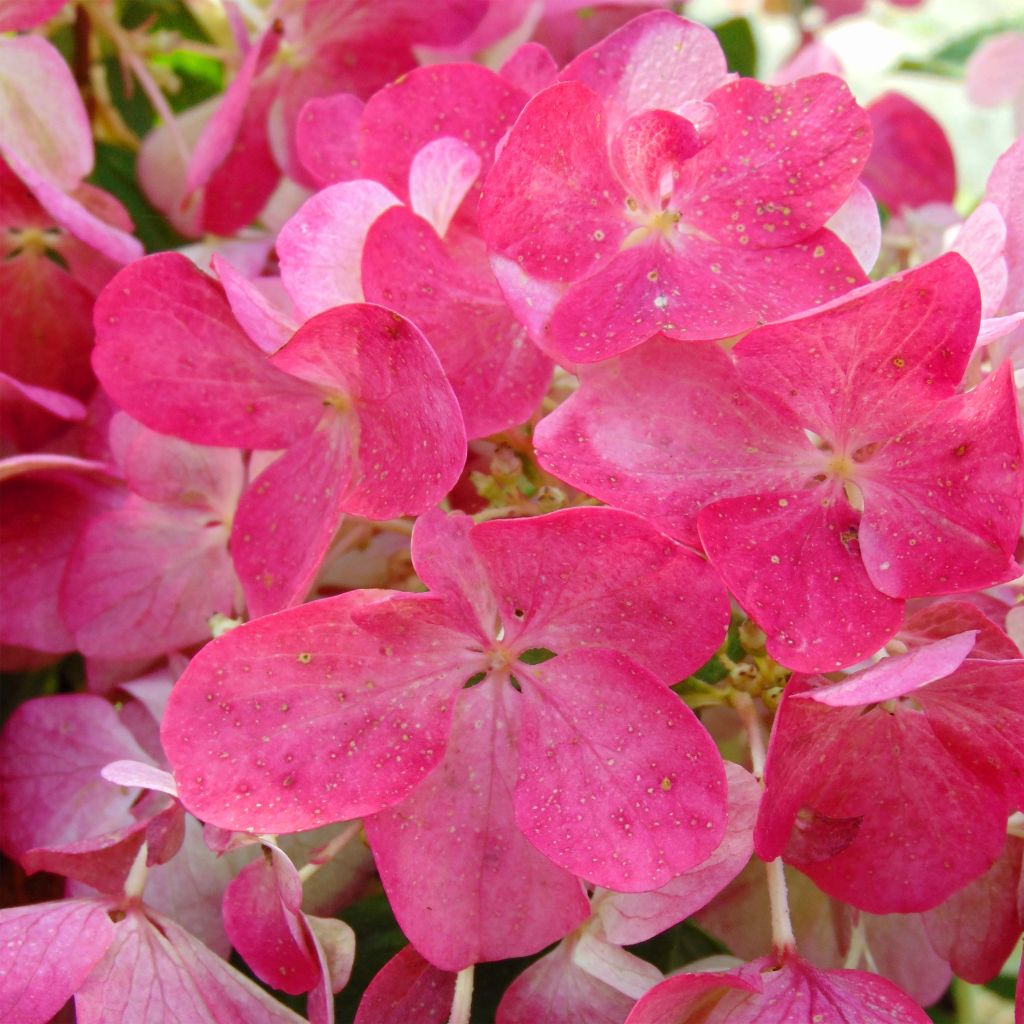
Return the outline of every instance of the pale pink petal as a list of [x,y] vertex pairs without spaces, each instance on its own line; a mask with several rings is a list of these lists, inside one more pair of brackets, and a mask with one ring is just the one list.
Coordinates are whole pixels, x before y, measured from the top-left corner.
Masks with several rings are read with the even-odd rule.
[[835,486],[824,486],[802,491],[729,498],[707,505],[698,518],[701,539],[710,559],[741,606],[768,635],[767,651],[785,666],[802,671],[829,671],[854,663],[876,651],[895,633],[902,621],[902,602],[878,592],[865,569],[858,541],[860,518]]
[[874,585],[888,595],[906,597],[971,591],[1010,580],[1021,574],[1014,557],[1024,505],[1024,451],[1011,367],[1008,363],[971,392],[942,402],[925,418],[880,449],[865,466],[861,486],[864,494],[865,510],[860,529],[860,542],[865,564]]
[[366,233],[379,215],[400,202],[388,189],[374,181],[358,180],[331,185],[311,197],[285,225],[278,236],[277,247],[283,282],[299,314],[305,318],[342,304],[362,301],[363,295],[360,276],[360,265]]
[[0,1018],[13,1024],[45,1024],[53,1018],[103,957],[115,934],[105,904],[92,900],[65,900],[0,910]]
[[876,201],[865,185],[858,181],[845,202],[827,221],[825,227],[834,233],[852,252],[865,273],[869,273],[877,261],[881,249],[882,233],[879,211]]
[[223,286],[234,317],[253,341],[267,354],[272,354],[282,347],[296,331],[299,325],[293,311],[279,308],[260,288],[258,283],[245,276],[224,258],[215,253],[211,260],[211,265]]
[[[226,827],[275,833],[297,831],[374,812],[405,797],[443,757],[456,692],[476,668],[471,653],[453,648],[448,630],[428,625],[408,636],[399,620],[389,630],[387,618],[378,618],[376,634],[355,626],[350,613],[375,598],[374,592],[355,592],[279,613],[228,632],[199,653],[174,688],[161,733],[184,804],[203,820]],[[441,652],[432,659],[423,654],[430,637],[439,640]],[[417,601],[427,609],[437,608],[437,600],[423,595]]]
[[[873,961],[873,971],[887,978],[922,1006],[930,1006],[937,1002],[948,990],[953,974],[948,963],[934,951],[925,929],[924,915],[905,915],[893,914],[880,916],[861,914],[859,919],[863,924],[865,940]],[[837,955],[831,962],[820,962],[813,954],[809,957],[816,966],[839,967],[844,965],[844,957]]]
[[177,253],[160,253],[146,258],[122,270],[97,300],[95,318],[97,334],[93,365],[107,392],[122,408],[152,429],[198,443],[273,450],[285,446],[312,429],[322,414],[322,398],[316,390],[276,369],[240,329],[220,288]]
[[827,73],[843,78],[843,69],[838,57],[823,41],[812,39],[800,48],[796,55],[777,71],[772,80],[776,84],[784,84],[805,76],[820,73]]
[[980,325],[977,344],[978,348],[982,348],[1014,332],[1024,321],[1024,311],[1006,316],[983,319]]
[[986,186],[986,199],[996,204],[1006,225],[1006,240],[1004,252],[1008,271],[1008,283],[1004,303],[1004,312],[1011,313],[1024,309],[1024,205],[1018,183],[1024,170],[1024,140],[1018,140],[998,159]]
[[685,114],[684,104],[701,99],[728,80],[725,58],[716,37],[708,28],[666,12],[659,11],[641,15],[577,57],[561,72],[560,79],[580,81],[612,103],[620,120],[641,111],[656,108]]
[[451,136],[443,136],[426,144],[413,158],[409,174],[410,206],[413,212],[428,222],[440,238],[444,238],[453,217],[480,173],[482,161],[474,149],[466,143]]
[[[505,61],[499,70],[501,77],[530,96],[554,83],[558,74],[558,64],[546,47],[536,42],[530,41],[519,45]],[[497,10],[492,4],[491,10]]]
[[728,601],[718,577],[706,562],[631,513],[601,508],[579,508],[559,511],[540,518],[490,521],[476,526],[469,538],[496,595],[506,643],[522,649],[544,648],[559,654],[590,648],[612,649],[626,655],[672,685],[705,663],[724,638],[729,616]]
[[971,265],[978,279],[982,301],[981,306],[983,318],[992,317],[999,311],[1006,292],[1008,276],[1004,251],[1006,240],[1006,225],[998,208],[994,203],[987,201],[981,203],[966,220],[954,240],[952,249],[962,255]]
[[76,994],[75,1006],[78,1024],[107,1024],[111,1021],[145,1020],[149,1024],[270,1024],[299,1024],[303,1019],[275,1000],[171,920],[154,914],[152,921],[133,908],[114,930],[113,944]]
[[[538,425],[534,439],[540,462],[550,473],[613,505],[639,513],[688,543],[697,544],[696,513],[710,500],[767,489],[794,490],[816,472],[815,453],[797,423],[778,402],[746,393],[728,355],[716,344],[681,344],[657,337],[628,353],[598,365],[580,367],[581,388]],[[721,394],[732,396],[727,404],[720,400]]]
[[493,254],[489,257],[492,271],[502,291],[505,301],[513,315],[526,328],[529,338],[544,352],[550,354],[546,346],[546,329],[556,306],[565,289],[563,285],[529,277],[515,261]]
[[622,655],[609,650],[577,649],[535,666],[515,666],[523,691],[520,774],[514,795],[517,822],[531,842],[556,863],[596,884],[622,891],[645,891],[658,887],[706,858],[720,842],[725,828],[725,774],[719,754],[708,733],[681,700],[658,679]]
[[115,708],[103,698],[83,693],[41,697],[18,706],[5,725],[0,746],[0,820],[4,820],[3,849],[16,859],[32,848],[64,845],[133,824],[130,808],[139,791],[110,785],[100,774],[104,766],[115,759],[149,760],[122,723]]
[[753,851],[753,831],[761,795],[761,787],[749,772],[728,760],[725,764],[728,786],[728,813],[725,837],[707,859],[653,892],[629,894],[599,890],[594,897],[593,910],[608,941],[620,945],[629,945],[644,941],[699,911],[743,870]]
[[956,171],[952,149],[940,124],[923,108],[902,94],[889,92],[873,102],[868,107],[873,135],[871,154],[863,171],[862,180],[880,202],[894,213],[904,207],[916,208],[929,203],[952,203],[956,190]]
[[302,108],[295,126],[295,143],[297,154],[304,168],[321,187],[359,176],[357,153],[359,123],[364,107],[363,101],[351,93],[340,93],[335,95],[311,98]]
[[971,102],[983,107],[989,107],[1012,101],[1024,90],[1024,33],[1017,31],[1001,33],[983,41],[971,55],[965,68],[967,95]]
[[451,1010],[456,980],[455,973],[440,970],[423,959],[410,944],[392,958],[371,981],[359,1005],[354,1024],[408,1024],[413,1021],[429,1024],[444,1024]]
[[365,824],[382,881],[399,924],[418,950],[435,966],[454,972],[474,963],[532,954],[571,931],[587,917],[589,907],[580,881],[550,861],[528,843],[516,824],[512,796],[517,777],[518,697],[504,681],[492,679],[461,693],[444,761],[402,802],[366,820]]

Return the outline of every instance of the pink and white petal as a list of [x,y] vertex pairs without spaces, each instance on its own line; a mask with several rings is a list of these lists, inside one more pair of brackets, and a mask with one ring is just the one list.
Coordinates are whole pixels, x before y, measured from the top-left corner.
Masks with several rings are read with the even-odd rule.
[[639,112],[656,108],[684,114],[687,102],[699,101],[728,80],[725,57],[713,32],[706,27],[664,11],[655,11],[635,18],[574,59],[559,75],[561,81],[580,81],[612,105],[619,121]]
[[306,598],[342,520],[345,499],[352,482],[352,429],[347,417],[326,413],[317,429],[289,449],[253,480],[238,504],[230,536],[230,556],[243,587],[249,612],[255,618],[301,603]]
[[297,154],[304,168],[321,187],[358,177],[359,171],[357,154],[358,126],[365,105],[360,98],[350,93],[310,98],[302,108],[295,126],[295,145]]
[[444,238],[449,225],[470,189],[478,177],[482,166],[482,159],[469,144],[451,136],[442,136],[426,144],[413,158],[409,173],[410,207],[415,214],[428,222],[440,238]]
[[625,192],[612,172],[606,152],[606,116],[603,102],[594,92],[578,82],[564,82],[543,91],[523,109],[486,180],[478,211],[481,234],[489,247],[499,255],[514,261],[528,274],[548,281],[570,282],[608,263],[635,225],[626,217]]
[[437,354],[458,399],[470,438],[484,437],[526,421],[536,409],[550,382],[551,362],[526,339],[524,329],[512,316],[479,243],[464,247],[458,263],[428,224],[402,207],[392,208],[379,217],[368,233],[363,254],[362,275],[367,299],[394,309],[411,319],[422,331]]
[[978,279],[981,295],[982,319],[991,318],[1000,310],[1007,289],[1008,275],[1004,252],[1006,240],[1006,224],[997,206],[988,200],[980,204],[968,217],[954,239],[952,249],[962,255],[971,265]]
[[1003,316],[982,319],[979,330],[977,345],[979,349],[984,347],[1011,334],[1024,323],[1024,312]]
[[[666,531],[692,545],[697,546],[696,514],[707,502],[768,488],[789,491],[817,472],[817,454],[788,410],[772,397],[747,394],[730,359],[717,344],[681,344],[659,336],[619,358],[579,369],[581,388],[537,425],[535,443],[540,463],[552,474],[611,504],[647,516]],[[731,395],[729,403],[721,402],[721,394]]]
[[79,1024],[105,1024],[113,1020],[144,1020],[149,1024],[174,1024],[186,1020],[195,1024],[299,1024],[303,1019],[282,1005],[169,919],[151,913],[152,920],[135,908],[115,927],[113,941],[104,957],[75,995],[75,1008]]
[[149,760],[120,719],[117,711],[105,699],[87,694],[68,694],[44,697],[21,704],[6,722],[0,743],[0,818],[4,821],[3,848],[15,860],[33,848],[65,845],[134,823],[130,809],[139,795],[138,790],[115,787],[100,777],[103,766],[115,759]]
[[530,668],[515,666],[523,691],[520,773],[514,796],[517,822],[529,841],[560,866],[599,885],[619,891],[645,891],[658,887],[709,857],[724,835],[726,812],[725,774],[720,756],[708,733],[681,700],[652,674],[618,652],[586,648],[572,651]]
[[283,852],[272,846],[262,846],[262,856],[245,866],[225,890],[222,908],[226,932],[232,944],[260,980],[272,987],[293,995],[309,992],[321,979],[319,959],[306,934],[301,913],[302,885],[294,866]]
[[730,336],[833,300],[866,280],[853,254],[830,232],[821,230],[800,243],[772,250],[735,247],[692,235],[679,236],[671,247],[652,242],[624,250],[594,274],[569,286],[552,317],[545,347],[562,363],[589,362],[606,359],[636,346],[659,332],[681,340],[708,340]]
[[861,446],[900,433],[929,411],[934,401],[954,395],[973,352],[981,312],[976,276],[961,255],[950,253],[914,269],[867,286],[829,306],[753,332],[736,345],[734,355],[742,378],[752,387],[787,396],[786,402],[803,425],[852,455]]
[[455,992],[456,974],[438,969],[422,958],[412,945],[408,945],[391,959],[377,974],[367,988],[358,1007],[354,1024],[407,1024],[411,1020],[423,1024],[444,1024],[450,1013]]
[[178,253],[155,254],[124,268],[99,297],[95,309],[96,343],[92,364],[109,395],[126,411],[152,429],[197,443],[271,450],[284,447],[313,428],[323,413],[320,392],[276,369],[238,326],[221,289]]
[[868,189],[858,180],[845,203],[826,221],[825,227],[837,236],[853,253],[865,274],[869,273],[877,261],[881,249],[882,233],[880,215],[876,201]]
[[845,83],[834,75],[813,75],[782,86],[769,86],[747,78],[728,83],[707,98],[717,111],[714,135],[708,145],[683,165],[674,189],[673,204],[685,223],[720,242],[741,247],[774,248],[803,241],[820,228],[845,203],[867,159],[871,144],[871,131],[866,112],[858,106]]
[[113,784],[124,787],[156,790],[176,798],[177,790],[172,776],[167,772],[148,763],[126,759],[118,759],[107,764],[101,771],[102,778]]
[[563,510],[531,519],[495,520],[476,526],[469,539],[488,577],[505,631],[503,642],[521,648],[545,648],[559,655],[589,647],[619,651],[672,685],[705,663],[724,638],[730,616],[724,586],[706,561],[661,533],[638,515],[613,509],[588,507]]
[[300,317],[307,318],[338,305],[363,301],[360,266],[366,234],[373,222],[387,209],[401,203],[398,198],[378,182],[361,179],[330,185],[307,200],[280,231],[277,244],[282,279]]
[[59,190],[72,190],[93,168],[93,145],[89,119],[70,68],[57,49],[43,37],[36,35],[20,35],[0,39],[0,148],[7,162],[30,171],[34,178],[47,181]]
[[21,1024],[45,1024],[53,1018],[103,957],[115,934],[104,903],[87,898],[0,909],[0,1019]]
[[590,908],[580,882],[529,844],[516,824],[512,793],[517,779],[518,697],[503,680],[492,678],[460,694],[444,761],[404,801],[366,819],[365,825],[382,881],[400,926],[423,956],[440,969],[456,971],[475,963],[533,954],[571,931],[587,917]]
[[[232,630],[202,649],[175,686],[163,724],[162,738],[184,804],[201,819],[228,828],[274,833],[298,831],[374,812],[401,800],[441,761],[450,728],[455,696],[477,664],[468,652],[451,648],[450,630],[425,624],[409,640],[400,621],[392,629],[379,617],[375,633],[355,625],[351,612],[382,597],[386,592],[358,591],[285,611]],[[433,657],[425,656],[425,636],[440,640]],[[438,611],[438,602],[428,597],[426,609]]]
[[[549,1024],[577,1024],[580,1020],[591,1024],[622,1024],[638,996],[621,992],[601,976],[585,969],[576,963],[576,950],[589,935],[585,934],[579,941],[568,940],[528,967],[509,985],[497,1009],[496,1024],[536,1024],[539,1020]],[[646,981],[648,988],[660,981],[661,975],[653,966],[622,950],[603,943],[611,955],[616,956]]]
[[863,170],[862,179],[878,201],[894,213],[906,207],[915,208],[931,203],[952,203],[956,190],[956,170],[953,153],[942,127],[924,108],[900,93],[888,92],[868,106],[873,138],[871,154]]
[[553,356],[546,346],[547,327],[559,300],[565,289],[564,285],[549,282],[528,276],[516,262],[492,253],[489,258],[492,271],[511,313],[526,330],[530,339],[544,353]]
[[866,669],[835,683],[819,686],[794,695],[794,699],[806,698],[832,707],[862,707],[904,696],[956,671],[973,650],[978,633],[974,629],[940,639],[932,643],[917,647],[905,654],[886,658]]
[[861,549],[869,576],[876,587],[894,598],[972,591],[1014,579],[1021,571],[1014,558],[1024,504],[1024,451],[1011,366],[1006,364],[967,395],[959,395],[935,406],[929,415],[879,450],[865,465],[861,486],[866,504],[860,531]]
[[215,252],[211,259],[211,265],[222,285],[234,316],[251,340],[265,353],[272,354],[282,347],[300,326],[293,310],[281,308],[260,287],[259,282],[246,277],[226,259]]
[[728,790],[728,811],[725,837],[707,859],[656,890],[648,893],[616,893],[600,889],[593,898],[593,911],[608,942],[620,945],[629,945],[644,941],[702,909],[743,870],[753,853],[753,832],[762,790],[751,774],[737,764],[725,761]]
[[831,671],[854,663],[878,650],[898,630],[903,618],[903,602],[878,592],[864,567],[858,541],[859,515],[847,504],[840,489],[815,487],[809,490],[723,499],[708,506],[698,516],[701,540],[713,564],[736,599],[768,636],[767,650],[777,661],[799,671]]
[[1024,165],[1024,140],[1017,140],[997,161],[986,187],[986,199],[995,203],[1003,217],[1006,227],[1005,255],[1008,272],[1008,285],[1005,300],[1004,312],[1010,313],[1024,309],[1024,208],[1018,184]]
[[[526,94],[489,69],[469,63],[453,63],[417,68],[376,92],[367,103],[360,126],[359,159],[362,173],[379,181],[404,200],[408,199],[410,170],[415,156],[429,142],[445,136],[455,137],[468,144],[481,160],[480,175],[485,176],[491,167],[496,147],[514,121],[527,98]],[[470,215],[477,196],[470,192],[470,201],[465,204]]]
[[211,522],[210,510],[175,507],[134,499],[122,507],[92,519],[74,545],[61,586],[61,611],[79,649],[87,655],[111,658],[152,657],[201,642],[210,637],[209,620],[216,613],[231,615],[234,610],[236,579],[227,548],[227,530],[223,523]]
[[967,95],[971,102],[982,107],[995,106],[1012,101],[1024,88],[1024,33],[1017,31],[1008,31],[986,39],[971,55],[965,68]]

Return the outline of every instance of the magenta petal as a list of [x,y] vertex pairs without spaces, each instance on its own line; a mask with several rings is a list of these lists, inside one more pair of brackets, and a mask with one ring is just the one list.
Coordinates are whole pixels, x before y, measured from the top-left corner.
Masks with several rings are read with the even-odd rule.
[[402,802],[366,820],[367,833],[386,892],[401,927],[419,951],[435,966],[454,972],[474,963],[533,954],[579,925],[588,916],[588,902],[579,880],[547,859],[526,841],[516,824],[512,797],[517,775],[518,706],[507,697],[508,686],[491,679],[461,694],[445,757],[440,766]]
[[469,540],[484,567],[496,596],[507,643],[529,648],[545,648],[560,654],[585,648],[608,648],[627,655],[671,685],[704,664],[724,638],[729,616],[728,601],[718,576],[704,560],[659,532],[638,516],[612,509],[582,508],[559,511],[540,518],[484,522],[474,529]]
[[1006,364],[966,395],[959,395],[935,406],[926,417],[881,448],[865,466],[862,481],[865,505],[860,538],[865,565],[874,585],[884,592],[899,597],[970,591],[1013,579],[1021,572],[1014,557],[1024,505],[1024,450],[1011,365]]
[[295,145],[298,156],[304,168],[321,187],[359,176],[357,153],[358,127],[364,105],[362,100],[349,92],[309,99],[302,108],[295,126]]
[[610,154],[612,166],[633,197],[646,209],[656,209],[660,204],[663,177],[696,153],[703,145],[698,132],[691,122],[666,110],[646,110],[630,117],[618,130],[611,143]]
[[301,1024],[302,1019],[267,994],[171,920],[153,915],[153,921],[134,909],[115,927],[113,941],[104,957],[76,994],[75,1006],[78,1024],[108,1024],[112,1021],[145,1021],[149,1024],[241,1024]]
[[864,568],[857,539],[859,517],[836,488],[819,487],[810,490],[725,499],[707,506],[699,515],[700,536],[712,562],[737,600],[768,635],[768,652],[785,666],[803,671],[828,671],[851,664],[881,648],[902,623],[902,602],[878,592]]
[[749,772],[728,760],[725,764],[728,785],[728,814],[725,837],[708,858],[656,890],[648,893],[616,893],[600,890],[594,897],[594,912],[608,941],[620,945],[628,945],[644,941],[702,909],[745,867],[753,851],[753,830],[761,797],[761,787]]
[[580,83],[566,81],[543,91],[524,108],[487,179],[478,211],[481,232],[490,249],[518,263],[528,274],[547,280],[569,282],[592,271],[613,256],[634,225],[625,216],[625,192],[612,173],[606,153],[605,106],[596,94]]
[[440,970],[423,959],[410,944],[392,958],[371,981],[362,998],[355,1019],[355,1024],[408,1024],[412,1020],[422,1024],[445,1024],[450,1014],[456,981],[455,973]]
[[294,445],[255,479],[240,500],[231,534],[230,549],[251,615],[256,618],[300,603],[306,597],[342,519],[342,509],[351,478],[351,443],[347,424],[339,417],[326,414],[320,426],[307,438]]
[[470,438],[484,437],[527,421],[539,404],[550,381],[551,363],[525,336],[525,331],[511,314],[479,243],[462,244],[463,252],[451,252],[428,224],[405,208],[395,207],[382,214],[368,231],[363,254],[362,279],[367,299],[393,308],[413,321],[422,331],[437,354],[458,399]]
[[272,846],[263,846],[261,857],[245,866],[225,891],[223,906],[225,928],[231,943],[258,977],[272,987],[293,995],[307,992],[318,984],[321,974],[318,958],[306,935],[301,913],[302,885],[294,866],[283,852]]
[[721,841],[726,823],[725,777],[720,754],[705,729],[680,699],[654,676],[622,655],[608,650],[575,650],[533,667],[515,666],[523,688],[520,773],[514,796],[516,820],[529,840],[556,863],[599,885],[621,891],[644,891],[656,888],[705,859]]
[[[172,693],[161,733],[184,805],[203,820],[229,828],[275,833],[298,831],[374,812],[403,798],[443,757],[456,691],[474,670],[472,654],[452,648],[450,631],[426,624],[410,638],[385,615],[375,619],[379,630],[374,635],[353,624],[352,612],[382,595],[359,591],[285,611],[233,630],[205,647],[193,660]],[[427,660],[423,650],[430,637],[441,640],[439,653]],[[416,598],[426,612],[439,607],[436,598]]]
[[0,1018],[13,1024],[46,1024],[75,992],[104,955],[115,934],[104,904],[91,900],[65,900],[0,910]]
[[354,466],[343,508],[348,513],[374,519],[420,514],[433,506],[456,484],[466,459],[466,434],[459,406],[436,355],[416,326],[393,311],[369,304],[353,304],[332,309],[306,322],[287,345],[271,357],[272,364],[323,389],[322,402],[335,406],[346,419]]
[[316,390],[276,369],[237,325],[222,291],[179,253],[161,253],[136,262],[118,274],[97,300],[95,314],[97,338],[93,359],[95,371],[111,397],[132,416],[153,429],[197,443],[273,450],[287,445],[313,427],[322,413],[322,400]]

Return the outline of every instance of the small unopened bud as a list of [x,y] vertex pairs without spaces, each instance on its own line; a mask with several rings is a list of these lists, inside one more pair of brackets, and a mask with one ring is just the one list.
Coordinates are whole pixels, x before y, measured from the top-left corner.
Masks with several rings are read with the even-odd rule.
[[512,449],[505,445],[501,445],[497,449],[490,463],[490,471],[495,480],[505,483],[514,483],[522,475],[523,467],[520,459]]

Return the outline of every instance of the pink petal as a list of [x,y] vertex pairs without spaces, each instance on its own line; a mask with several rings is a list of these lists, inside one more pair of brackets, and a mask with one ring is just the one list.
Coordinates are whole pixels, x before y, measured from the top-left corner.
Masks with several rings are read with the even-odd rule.
[[869,668],[834,684],[820,686],[794,695],[794,699],[805,698],[833,707],[860,707],[904,696],[954,672],[972,652],[978,633],[974,630],[954,635],[914,649],[905,655],[886,658]]
[[[601,500],[648,517],[664,529],[692,545],[697,545],[696,514],[709,500],[765,489],[794,490],[814,473],[813,452],[799,426],[779,403],[745,392],[728,355],[716,344],[682,344],[656,337],[633,351],[598,365],[580,367],[581,388],[538,425],[534,437],[539,459],[546,470]],[[727,404],[718,399],[722,393],[732,396]]]
[[153,429],[197,443],[273,450],[287,445],[311,429],[323,413],[322,400],[316,390],[276,369],[238,327],[221,290],[182,256],[173,252],[149,256],[124,269],[97,299],[95,317],[97,336],[93,359],[95,371],[112,398],[131,415]]
[[656,208],[660,203],[663,179],[697,152],[703,143],[695,126],[689,120],[665,110],[646,110],[629,117],[619,128],[612,139],[609,153],[612,166],[620,180],[645,209]]
[[426,962],[410,944],[390,960],[373,979],[364,994],[355,1017],[355,1024],[408,1024],[412,1020],[426,1024],[444,1024],[451,1010],[456,978],[454,973],[440,970]]
[[524,108],[487,179],[478,212],[481,233],[490,248],[516,263],[529,274],[550,281],[570,282],[596,269],[613,256],[634,225],[625,217],[625,192],[612,173],[606,154],[606,116],[603,102],[594,92],[578,82],[565,82],[544,90]]
[[305,318],[342,304],[362,301],[363,293],[360,278],[360,263],[366,233],[379,215],[400,202],[390,191],[374,181],[357,180],[329,186],[306,201],[281,230],[277,243],[282,280],[300,315]]
[[563,654],[539,666],[515,666],[524,694],[519,778],[514,795],[517,822],[531,842],[556,863],[596,884],[622,891],[645,891],[658,887],[706,858],[721,841],[725,824],[725,779],[721,759],[711,738],[689,709],[658,679],[622,655],[608,650],[584,649]]
[[816,75],[782,86],[768,86],[747,78],[733,82],[712,93],[707,100],[717,109],[714,136],[708,145],[681,167],[672,202],[684,222],[719,241],[751,248],[773,248],[805,241],[846,201],[868,156],[872,136],[866,113],[858,106],[844,82],[832,75]]
[[345,416],[355,463],[343,510],[375,520],[421,513],[436,504],[456,483],[466,460],[466,438],[461,413],[439,361],[420,331],[397,313],[369,304],[354,304],[329,310],[304,324],[290,342],[272,357],[271,364],[328,392],[324,397]]
[[841,78],[843,74],[842,65],[835,53],[823,42],[814,39],[804,43],[799,50],[774,76],[773,83],[784,84],[805,76],[818,73],[829,73]]
[[30,171],[34,180],[26,183],[32,188],[35,180],[46,181],[59,190],[72,190],[93,168],[93,145],[89,120],[70,68],[54,46],[37,34],[0,38],[0,135],[2,152],[8,162]]
[[1021,572],[1013,556],[1024,506],[1024,442],[1021,435],[1011,366],[1006,364],[969,394],[956,396],[935,407],[928,416],[885,446],[865,466],[862,485],[865,507],[859,542],[872,583],[885,593],[901,597],[975,590],[1013,579]]
[[429,225],[400,206],[383,213],[369,230],[363,254],[362,273],[367,299],[395,309],[412,320],[424,333],[439,358],[458,399],[470,438],[487,436],[526,421],[536,409],[550,382],[551,364],[525,337],[523,329],[510,313],[479,244],[465,245],[462,252],[448,249]]
[[138,910],[131,910],[114,930],[114,939],[106,954],[76,994],[75,1007],[79,1024],[105,1024],[117,1020],[144,1020],[149,1024],[178,1024],[184,1020],[198,1024],[300,1024],[302,1019],[279,1003],[169,919],[153,915],[152,922]]
[[1017,31],[1009,31],[994,36],[983,41],[971,55],[965,68],[967,95],[971,102],[983,107],[989,107],[1012,101],[1024,88],[1024,33]]
[[48,20],[57,14],[64,5],[65,0],[0,0],[0,31],[19,31],[32,28]]
[[123,787],[133,787],[150,789],[165,793],[173,797],[177,797],[177,791],[172,775],[147,763],[125,759],[120,759],[108,763],[101,771],[102,777],[107,781]]
[[507,82],[531,96],[554,83],[558,74],[558,65],[550,52],[542,45],[536,42],[530,41],[519,45],[500,67],[499,73]]
[[827,221],[825,227],[834,233],[853,253],[864,272],[869,273],[877,261],[881,250],[882,232],[878,206],[870,191],[858,180],[846,201]]
[[561,81],[580,81],[613,105],[619,119],[654,108],[685,114],[685,104],[702,99],[728,79],[725,58],[716,37],[708,28],[664,11],[656,11],[637,17],[577,57],[560,74]]
[[335,95],[312,98],[303,106],[295,126],[295,143],[298,156],[304,168],[321,187],[359,176],[357,153],[358,129],[364,106],[363,101],[351,93],[340,93]]
[[0,1019],[21,1024],[46,1024],[75,992],[104,955],[114,936],[114,930],[108,917],[106,905],[93,900],[65,900],[61,901],[0,910],[0,964],[3,968],[0,984]]
[[85,407],[76,399],[60,392],[25,384],[0,371],[0,449],[17,452],[35,449],[66,429],[69,421],[81,421],[86,415]]
[[0,746],[0,819],[4,820],[3,848],[11,857],[20,858],[28,849],[64,845],[135,823],[129,811],[139,794],[137,790],[114,787],[100,776],[101,769],[113,759],[149,760],[121,722],[117,712],[105,699],[85,693],[44,697],[19,705],[5,725]]
[[728,760],[725,764],[728,786],[728,813],[725,837],[707,859],[653,892],[628,894],[600,890],[594,897],[594,912],[608,941],[620,945],[629,945],[644,941],[699,911],[742,871],[753,853],[753,830],[761,797],[761,787],[749,772]]
[[956,190],[956,171],[952,149],[940,124],[924,109],[902,94],[889,92],[868,106],[874,140],[870,157],[863,171],[863,181],[878,200],[894,213],[904,207],[919,207],[931,202],[952,203]]
[[971,659],[1002,660],[1012,660],[1020,657],[1020,651],[1007,634],[994,623],[983,611],[964,600],[944,600],[933,604],[909,617],[897,636],[912,649],[969,630],[977,634],[974,646],[970,655]]
[[512,690],[500,680],[489,680],[461,694],[444,760],[405,800],[366,820],[367,833],[389,901],[405,934],[433,965],[454,972],[474,963],[532,954],[571,931],[587,917],[589,907],[579,880],[551,862],[526,841],[515,822],[512,794],[517,778],[518,703]]
[[351,482],[351,428],[342,417],[327,414],[314,432],[293,446],[257,476],[240,500],[230,539],[231,558],[241,580],[250,614],[255,618],[293,606],[306,598],[342,519],[342,510]]
[[297,330],[298,322],[289,310],[282,309],[275,305],[260,288],[258,282],[246,277],[224,258],[215,253],[211,260],[211,265],[223,286],[234,317],[259,348],[268,354],[272,354],[282,347]]
[[452,219],[481,171],[482,161],[474,149],[465,142],[450,136],[443,136],[428,143],[414,155],[409,172],[409,186],[410,206],[413,212],[428,222],[440,238],[444,238]]
[[700,536],[708,556],[739,603],[768,635],[767,651],[785,666],[802,671],[829,671],[854,663],[879,649],[895,632],[902,621],[902,603],[879,592],[865,570],[858,542],[859,517],[835,486],[801,491],[724,499],[706,507],[699,515]]
[[999,311],[1006,292],[1008,275],[1004,252],[1007,229],[1001,213],[994,203],[987,201],[977,206],[964,223],[954,240],[953,251],[959,252],[971,265],[978,279],[982,301],[982,319],[992,317]]
[[[297,831],[374,812],[405,797],[442,758],[450,726],[454,695],[473,670],[470,654],[452,648],[445,629],[425,624],[426,636],[441,640],[440,653],[424,662],[424,631],[416,630],[411,638],[382,617],[374,634],[353,624],[351,612],[375,598],[374,592],[357,592],[291,609],[233,630],[207,646],[196,656],[176,685],[165,716],[162,737],[184,804],[200,818],[223,827],[274,833]],[[418,600],[426,612],[438,606],[436,599],[424,596]]]
[[1005,257],[1008,271],[1008,284],[1004,304],[1004,311],[1010,313],[1024,308],[1024,205],[1021,201],[1018,182],[1024,166],[1024,141],[1017,140],[997,161],[986,187],[986,199],[996,204],[1004,220],[1006,227]]
[[559,655],[587,648],[611,649],[623,653],[671,685],[704,664],[724,638],[729,616],[728,602],[720,581],[705,561],[660,533],[640,517],[612,509],[580,508],[560,511],[540,518],[482,522],[469,537],[498,599],[498,611],[505,630],[504,642],[522,648],[546,648]]

